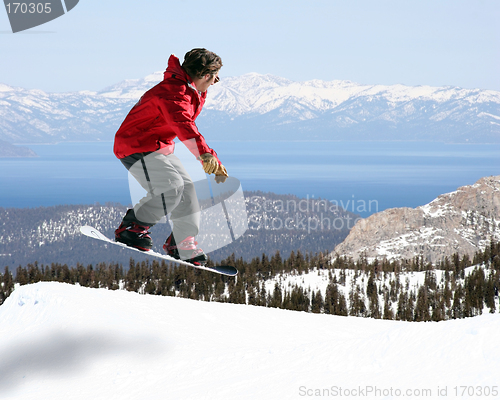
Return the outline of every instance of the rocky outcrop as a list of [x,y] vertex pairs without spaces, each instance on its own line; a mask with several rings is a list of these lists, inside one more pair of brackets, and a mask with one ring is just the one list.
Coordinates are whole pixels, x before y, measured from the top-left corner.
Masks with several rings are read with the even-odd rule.
[[355,225],[345,240],[335,248],[334,254],[350,257],[357,259],[361,256],[365,256],[369,259],[378,258],[396,259],[409,258],[422,255],[426,261],[434,263],[455,253],[466,254],[472,257],[476,251],[484,249],[491,239],[500,240],[500,175],[480,179],[474,185],[461,187],[454,192],[443,194],[429,204],[415,208],[397,208],[385,210],[360,221]]

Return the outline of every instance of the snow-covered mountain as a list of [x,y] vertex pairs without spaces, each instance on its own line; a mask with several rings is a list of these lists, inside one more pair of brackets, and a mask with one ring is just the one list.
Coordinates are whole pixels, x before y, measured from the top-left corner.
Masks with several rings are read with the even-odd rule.
[[482,178],[472,185],[458,188],[455,192],[443,194],[429,204],[415,208],[397,208],[385,210],[357,222],[345,240],[335,248],[334,253],[356,259],[362,256],[370,258],[408,259],[423,255],[424,260],[435,263],[456,253],[473,257],[476,251],[483,250],[492,239],[496,242],[500,240],[500,175]]
[[63,141],[88,141],[111,140],[115,131],[134,102],[127,98],[109,98],[97,93],[84,91],[71,93],[47,93],[40,90],[31,90],[20,88],[15,88],[0,84],[0,138],[8,142],[20,144],[33,143],[53,143]]
[[[422,86],[413,87],[401,85],[366,85],[345,81],[315,81],[297,82],[276,76],[251,73],[242,76],[223,78],[220,83],[210,88],[206,106],[198,121],[201,131],[221,140],[302,140],[306,137],[310,140],[417,140],[480,143],[500,142],[500,92],[488,90]],[[88,140],[111,140],[127,112],[144,92],[162,79],[162,72],[157,72],[142,79],[126,80],[97,92],[48,93],[0,84],[0,138],[12,143],[45,142]]]
[[0,308],[0,392],[2,399],[30,400],[87,399],[226,399],[297,399],[319,397],[401,398],[406,397],[431,399],[460,398],[464,387],[470,398],[481,397],[480,393],[489,393],[489,398],[498,398],[498,364],[500,345],[497,339],[500,322],[499,314],[486,314],[478,317],[435,323],[413,323],[305,313],[244,305],[197,301],[170,297],[145,295],[119,290],[93,289],[59,283],[44,282],[17,288]]

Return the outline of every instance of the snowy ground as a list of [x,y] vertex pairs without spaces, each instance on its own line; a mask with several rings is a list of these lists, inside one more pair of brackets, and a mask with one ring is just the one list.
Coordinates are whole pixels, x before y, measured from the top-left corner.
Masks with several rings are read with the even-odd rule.
[[242,305],[211,303],[176,298],[144,295],[128,292],[86,288],[57,283],[39,283],[18,288],[0,308],[0,399],[68,400],[111,399],[260,399],[355,398],[377,399],[406,397],[431,399],[458,398],[500,398],[500,340],[500,314],[436,323],[412,323],[303,313]]

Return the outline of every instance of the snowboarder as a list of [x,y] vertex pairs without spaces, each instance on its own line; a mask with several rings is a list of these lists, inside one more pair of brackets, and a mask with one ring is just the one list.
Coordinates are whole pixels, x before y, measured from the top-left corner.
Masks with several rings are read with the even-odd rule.
[[115,135],[114,152],[123,164],[147,192],[146,196],[142,199],[133,208],[128,210],[115,234],[115,240],[144,251],[150,250],[153,244],[149,229],[169,213],[172,224],[172,234],[167,238],[163,247],[167,254],[177,259],[181,259],[197,265],[203,265],[207,260],[205,253],[197,247],[194,237],[199,233],[200,212],[194,185],[189,175],[178,158],[174,154],[174,139],[178,137],[201,162],[204,170],[208,174],[215,174],[217,183],[224,182],[228,174],[214,150],[209,147],[195,125],[195,120],[200,113],[205,101],[208,88],[219,81],[218,73],[222,65],[221,57],[203,48],[196,48],[186,53],[182,65],[175,55],[170,56],[163,81],[146,92],[128,114]]

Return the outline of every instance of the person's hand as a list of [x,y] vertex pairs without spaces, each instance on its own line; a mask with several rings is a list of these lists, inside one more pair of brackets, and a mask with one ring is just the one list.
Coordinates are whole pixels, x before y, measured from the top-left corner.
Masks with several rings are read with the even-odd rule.
[[226,168],[221,164],[220,164],[215,174],[215,180],[217,184],[225,182],[228,175]]
[[214,156],[210,153],[205,153],[199,156],[203,163],[203,168],[205,172],[205,173],[210,174],[214,173],[218,170],[219,166],[218,162],[215,156]]

